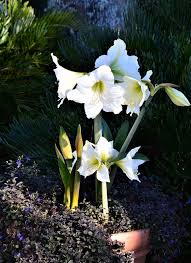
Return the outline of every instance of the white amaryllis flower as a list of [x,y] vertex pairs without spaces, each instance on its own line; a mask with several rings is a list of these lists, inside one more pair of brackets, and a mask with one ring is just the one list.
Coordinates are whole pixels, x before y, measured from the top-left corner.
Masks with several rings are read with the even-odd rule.
[[59,65],[57,57],[51,53],[52,59],[56,66],[56,70],[55,68],[54,70],[58,83],[58,96],[60,100],[58,107],[61,105],[66,97],[68,91],[72,90],[75,86],[78,78],[84,75],[84,73],[81,73],[68,70]]
[[[127,107],[126,114],[131,113],[131,115],[134,113],[139,114],[140,110],[140,108],[143,104],[148,98],[150,94],[150,92],[148,86],[143,82],[127,76],[124,77],[124,82],[120,84],[124,91],[124,96],[123,105],[127,105]],[[148,82],[148,77],[147,80]]]
[[109,173],[108,168],[110,167],[112,159],[116,158],[118,154],[118,151],[113,148],[113,142],[108,142],[104,137],[100,137],[100,138],[97,144],[95,145],[86,140],[86,142],[83,148],[81,163],[81,165],[79,169],[79,173],[85,177],[86,177],[95,173],[96,172],[97,179],[100,181],[105,182],[110,182]]
[[131,56],[127,55],[126,45],[124,41],[120,39],[118,39],[114,41],[114,46],[110,47],[107,53],[107,55],[103,55],[97,58],[95,62],[95,67],[97,68],[103,65],[108,65],[111,69],[114,75],[115,79],[115,80],[122,81],[124,76],[126,75],[132,77],[136,79],[141,80],[141,77],[139,71],[138,57],[133,55]]
[[120,113],[122,110],[123,90],[121,87],[114,84],[114,77],[109,66],[104,65],[95,70],[88,75],[83,76],[77,80],[77,85],[76,89],[69,91],[67,95],[68,100],[72,100],[79,103],[84,103],[85,111],[87,118],[91,118],[93,119],[100,113],[102,109],[106,112],[112,112],[116,114]]
[[140,182],[139,178],[138,177],[138,166],[144,163],[145,162],[144,160],[136,159],[132,159],[140,148],[141,147],[136,147],[129,152],[125,158],[118,161],[116,163],[117,166],[120,167],[130,180],[136,180]]

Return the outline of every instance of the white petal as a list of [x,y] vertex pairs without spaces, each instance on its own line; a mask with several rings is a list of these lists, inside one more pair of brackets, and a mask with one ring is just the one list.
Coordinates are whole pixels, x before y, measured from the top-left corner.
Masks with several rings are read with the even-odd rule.
[[83,76],[79,78],[78,77],[77,84],[78,84],[77,88],[81,88],[82,87],[88,89],[94,85],[95,81],[96,81],[94,75],[93,77],[91,73],[88,75]]
[[73,89],[77,82],[77,79],[83,75],[85,74],[68,70],[59,65],[58,60],[58,58],[51,53],[52,59],[55,64],[57,68],[55,69],[54,70],[58,83],[58,96],[61,100],[62,98],[60,105],[66,97],[68,91]]
[[132,161],[132,169],[134,170],[138,170],[138,167],[147,161],[139,159],[132,159],[131,163]]
[[139,114],[140,110],[140,108],[143,104],[145,100],[146,101],[150,95],[150,92],[146,84],[133,78],[126,76],[124,78],[124,82],[120,84],[124,91],[123,99],[123,103],[124,105],[128,105],[126,113],[134,113]]
[[147,71],[146,75],[145,75],[143,79],[142,77],[142,80],[151,81],[150,78],[153,73],[152,69],[151,71],[150,69],[149,71]]
[[140,182],[140,181],[136,172],[135,172],[130,168],[128,169],[123,170],[123,171],[127,176],[130,180],[136,180]]
[[143,105],[144,101],[146,101],[150,95],[150,92],[147,86],[148,85],[143,84],[145,83],[139,82],[141,86],[142,95],[142,99],[139,104],[139,108],[140,107]]
[[120,86],[116,85],[109,88],[108,88],[104,95],[102,99],[103,103],[103,110],[107,112],[113,112],[115,114],[119,114],[122,110],[123,94],[123,90]]
[[59,102],[58,106],[57,107],[59,108],[63,102],[64,100],[64,98],[58,100]]
[[136,147],[130,151],[129,152],[127,155],[129,159],[132,159],[139,150],[141,146],[137,147]]
[[99,57],[98,57],[95,62],[95,68],[97,68],[103,65],[109,65],[108,55],[107,57],[107,55],[103,55]]
[[91,159],[95,157],[96,156],[96,152],[93,144],[90,142],[86,140],[84,147],[83,145],[82,160]]
[[74,159],[72,163],[72,169],[73,169],[76,163],[77,159],[77,152],[75,150],[73,153]]
[[84,145],[82,154],[81,165],[79,169],[78,170],[80,174],[86,177],[96,172],[100,165],[100,162],[98,158],[95,150],[92,144],[88,141],[86,141],[85,145]]
[[126,49],[126,45],[124,41],[120,39],[118,39],[114,41],[114,45],[111,47],[109,49],[107,53],[109,58],[110,62],[112,62],[118,58],[119,57],[123,55],[126,55],[127,53]]
[[109,173],[108,169],[105,165],[101,165],[97,172],[97,179],[102,182],[110,182]]
[[148,88],[147,89],[145,92],[145,101],[149,98],[150,94],[150,92]]
[[93,174],[97,171],[98,167],[96,166],[80,166],[80,169],[79,167],[78,171],[80,174],[81,175],[85,177],[89,176]]
[[128,56],[127,54],[126,45],[124,41],[120,39],[118,39],[114,41],[114,46],[110,47],[107,53],[107,55],[102,56],[97,59],[95,64],[96,68],[102,65],[108,65],[110,66],[115,78],[115,80],[122,81],[122,79],[124,75],[128,75],[137,79],[138,80],[142,79],[138,70],[139,69],[138,58],[135,56]]
[[85,112],[88,119],[92,118],[93,119],[100,113],[103,107],[103,105],[101,101],[95,102],[97,101],[91,101],[91,103],[87,104],[86,102],[85,105]]
[[[140,112],[140,107],[138,106],[133,107],[135,108],[131,108],[131,117],[133,113],[137,114],[138,116]],[[127,111],[126,110],[126,112],[127,112]]]
[[70,100],[74,101],[78,103],[84,103],[86,101],[86,97],[84,97],[82,93],[81,94],[77,88],[76,89],[69,91],[67,95],[67,99]]
[[91,73],[90,72],[90,77],[91,75],[95,76],[95,79],[105,81],[103,82],[107,85],[114,85],[114,76],[112,72],[110,67],[106,65],[102,65],[104,66],[101,66],[97,69]]
[[60,66],[58,62],[58,58],[54,55],[53,54],[52,52],[51,55],[53,61],[58,68]]
[[108,142],[106,138],[102,137],[101,136],[96,146],[95,145],[95,149],[98,155],[102,161],[106,161],[110,158],[112,157],[113,147],[113,142]]
[[130,159],[126,156],[125,158],[121,160],[116,162],[116,165],[120,167],[122,170],[127,176],[130,180],[135,180],[140,181],[137,175],[138,169],[134,169],[132,162],[132,160],[128,160]]
[[118,63],[120,68],[121,68],[124,73],[124,75],[126,75],[133,78],[137,80],[141,80],[141,76],[139,72],[139,69],[140,67],[138,63],[138,57],[133,55],[134,56],[130,56],[126,55],[128,56],[124,56],[120,58]]

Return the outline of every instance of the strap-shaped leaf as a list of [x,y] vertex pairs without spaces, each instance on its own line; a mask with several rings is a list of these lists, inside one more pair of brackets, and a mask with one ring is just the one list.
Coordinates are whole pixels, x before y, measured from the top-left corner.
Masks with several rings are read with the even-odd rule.
[[62,181],[64,185],[65,191],[64,198],[64,202],[67,207],[70,208],[71,198],[71,182],[70,184],[71,179],[71,175],[68,170],[63,157],[61,153],[55,143],[55,148],[58,161],[59,170]]
[[113,137],[110,129],[106,121],[102,118],[102,136],[108,140],[108,141],[112,141],[113,139]]
[[70,178],[70,174],[68,170],[63,157],[61,153],[57,147],[55,143],[56,156],[57,155],[59,169],[61,177],[63,183],[65,188],[67,188],[69,184]]
[[123,122],[120,128],[114,141],[114,148],[118,150],[120,150],[128,134],[129,130],[129,123],[127,120]]
[[81,126],[79,125],[77,131],[76,139],[75,141],[75,145],[78,159],[79,158],[81,158],[83,149],[83,141],[81,131]]
[[68,160],[66,159],[73,159],[72,150],[71,146],[70,141],[64,129],[62,128],[64,127],[60,127],[59,139],[59,143],[62,154],[64,158],[64,159]]

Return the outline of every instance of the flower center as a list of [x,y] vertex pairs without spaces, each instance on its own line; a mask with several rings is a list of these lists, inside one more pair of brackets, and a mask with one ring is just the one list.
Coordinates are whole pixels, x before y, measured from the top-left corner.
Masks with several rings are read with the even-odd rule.
[[96,82],[92,87],[92,90],[95,92],[97,92],[101,94],[104,90],[105,89],[105,85],[103,81],[99,80],[101,81]]
[[101,156],[101,160],[103,163],[107,162],[108,158],[108,157],[107,153],[103,152],[102,152]]
[[98,160],[95,158],[91,160],[91,165],[96,166],[98,166],[100,164],[99,160]]
[[138,94],[142,93],[141,87],[138,82],[137,84],[136,82],[136,85],[134,87],[135,92]]

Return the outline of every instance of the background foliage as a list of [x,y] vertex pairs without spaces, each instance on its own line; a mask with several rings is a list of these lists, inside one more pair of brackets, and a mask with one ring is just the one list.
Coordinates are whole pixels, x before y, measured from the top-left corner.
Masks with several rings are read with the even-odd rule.
[[0,17],[0,76],[1,80],[0,89],[0,128],[3,129],[5,125],[9,123],[13,115],[17,117],[19,113],[27,112],[27,114],[32,115],[37,114],[41,105],[39,96],[43,94],[43,90],[54,83],[52,76],[48,73],[49,64],[51,63],[50,52],[54,49],[56,49],[57,41],[59,34],[65,35],[66,29],[71,27],[77,29],[80,24],[79,20],[73,14],[66,12],[55,12],[53,11],[41,17],[36,18],[33,8],[29,6],[27,2],[23,4],[21,0],[12,0],[8,1],[1,1],[0,4],[1,8]]

